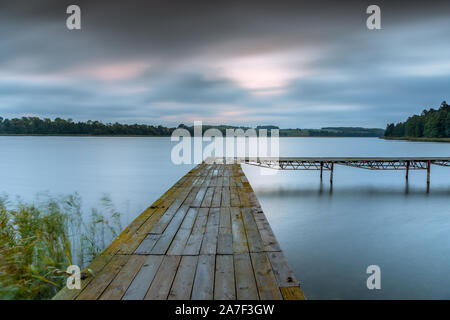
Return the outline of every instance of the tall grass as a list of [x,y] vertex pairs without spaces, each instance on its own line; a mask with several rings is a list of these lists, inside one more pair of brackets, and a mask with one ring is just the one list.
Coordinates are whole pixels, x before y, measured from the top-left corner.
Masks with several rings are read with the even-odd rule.
[[81,200],[78,194],[55,198],[49,196],[41,197],[34,203],[25,203],[21,201],[13,203],[6,197],[0,197],[0,299],[49,299],[65,285],[67,277],[65,271],[69,265],[76,264],[83,268],[121,231],[120,214],[115,208],[111,200],[106,196],[101,199],[101,209],[92,209],[86,219],[82,212]]

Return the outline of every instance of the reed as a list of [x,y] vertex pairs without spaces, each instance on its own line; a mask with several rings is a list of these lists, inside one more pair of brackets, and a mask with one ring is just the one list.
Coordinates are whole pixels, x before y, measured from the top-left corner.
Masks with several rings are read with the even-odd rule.
[[65,285],[67,277],[66,270],[69,265],[76,264],[83,268],[121,231],[120,214],[115,208],[111,200],[106,196],[100,199],[100,209],[91,209],[89,214],[83,214],[81,203],[81,199],[78,194],[74,194],[62,197],[40,196],[35,203],[26,203],[20,200],[13,202],[4,196],[0,198],[0,299],[49,299]]

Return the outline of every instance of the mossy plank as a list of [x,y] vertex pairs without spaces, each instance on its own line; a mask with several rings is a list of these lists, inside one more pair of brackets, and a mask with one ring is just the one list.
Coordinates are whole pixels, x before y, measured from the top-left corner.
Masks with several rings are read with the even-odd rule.
[[306,299],[300,287],[281,287],[280,290],[282,294],[284,300],[306,300]]

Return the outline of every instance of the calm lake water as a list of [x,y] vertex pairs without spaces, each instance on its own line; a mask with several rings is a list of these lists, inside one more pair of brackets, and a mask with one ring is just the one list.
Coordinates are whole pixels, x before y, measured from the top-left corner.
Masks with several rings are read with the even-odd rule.
[[[278,240],[307,297],[311,299],[402,299],[421,298],[450,299],[450,168],[432,167],[430,192],[426,193],[426,172],[411,171],[408,186],[405,181],[404,171],[373,171],[336,166],[332,191],[325,171],[322,184],[317,171],[281,171],[274,175],[260,175],[260,168],[243,165],[244,169],[259,199]],[[98,206],[101,197],[107,193],[122,213],[123,224],[126,225],[170,187],[193,166],[189,165],[176,166],[170,162],[170,154],[173,144],[169,138],[97,137],[0,137],[0,192],[32,201],[38,193],[47,192],[53,195],[62,195],[77,192],[81,195],[85,209]],[[450,156],[450,144],[400,141],[387,141],[371,138],[281,138],[279,156]],[[377,264],[381,269],[381,290],[368,290],[366,286],[366,267]]]

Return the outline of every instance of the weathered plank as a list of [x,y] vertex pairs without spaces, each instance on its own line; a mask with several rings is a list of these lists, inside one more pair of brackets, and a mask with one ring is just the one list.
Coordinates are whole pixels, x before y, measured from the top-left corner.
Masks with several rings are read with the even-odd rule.
[[236,188],[234,187],[230,187],[230,203],[232,207],[239,207],[241,205],[240,202],[239,196]]
[[240,202],[242,207],[250,207],[250,201],[248,196],[244,189],[243,190],[242,184],[239,180],[237,183],[239,186],[238,190],[239,198]]
[[129,257],[130,256],[124,255],[115,255],[112,259],[105,267],[91,282],[80,294],[76,299],[79,300],[93,300],[98,299],[105,289],[115,277],[119,271],[126,263]]
[[134,254],[150,254],[154,246],[161,236],[160,234],[148,234],[144,240],[143,240],[139,246],[135,251]]
[[214,189],[214,193],[211,205],[211,207],[219,207],[221,206],[222,188],[216,187]]
[[132,255],[129,259],[125,265],[120,271],[116,277],[109,285],[100,297],[100,300],[120,300],[126,291],[136,275],[146,260],[146,256],[140,255]]
[[212,300],[213,298],[214,279],[215,263],[215,255],[200,255],[198,261],[194,283],[192,293],[191,300]]
[[178,266],[180,262],[181,256],[165,256],[161,265],[157,272],[153,281],[144,299],[147,300],[163,300],[167,299],[169,292],[177,270]]
[[202,202],[201,205],[201,207],[205,207],[207,208],[211,207],[212,200],[214,192],[214,188],[213,187],[209,187],[206,192]]
[[164,256],[160,255],[149,255],[146,260],[134,279],[122,298],[124,300],[142,300],[145,296],[159,268],[162,262]]
[[183,256],[180,263],[168,297],[169,300],[189,300],[191,295],[194,279],[195,273],[197,266],[198,260],[198,256]]
[[167,210],[165,213],[158,221],[150,231],[151,234],[162,234],[172,219],[178,211],[182,204],[184,200],[183,198],[177,198]]
[[241,210],[243,220],[249,249],[250,252],[260,252],[264,251],[264,246],[262,242],[262,239],[252,213],[251,208],[243,207]]
[[216,270],[215,274],[214,297],[215,300],[236,300],[236,293],[234,273],[234,266],[233,255],[216,255]]
[[264,251],[281,251],[279,244],[275,237],[271,228],[264,214],[261,209],[252,208],[253,215],[261,237],[264,247]]
[[248,245],[246,235],[242,218],[240,208],[236,207],[231,207],[232,234],[233,242],[233,253],[239,253],[248,252]]
[[249,254],[247,253],[239,253],[234,255],[234,266],[235,272],[236,282],[237,300],[255,300],[259,299],[255,278]]
[[216,254],[219,226],[219,215],[220,213],[219,208],[210,208],[209,211],[208,219],[205,234],[202,243],[200,254]]
[[187,212],[189,207],[186,205],[182,205],[179,209],[168,225],[164,232],[159,239],[158,239],[151,252],[153,254],[165,254],[167,251],[185,216]]
[[198,192],[194,200],[192,201],[191,206],[194,207],[200,207],[207,190],[207,188],[205,187],[201,187]]
[[268,259],[265,252],[254,252],[250,253],[253,267],[257,285],[259,296],[261,300],[278,300],[282,299],[282,297],[275,277]]
[[[140,226],[136,229],[130,227],[125,234],[121,233],[113,242],[117,243],[116,244],[116,249],[122,254],[131,254],[140,244],[149,232],[158,221],[164,214],[170,206],[173,203],[174,199],[168,199],[165,204],[158,208],[146,219],[140,221],[143,223],[135,224]],[[104,252],[101,253],[104,254]]]
[[233,254],[233,240],[231,223],[231,219],[230,208],[220,208],[220,215],[219,230],[217,246],[217,254]]
[[180,255],[183,253],[184,249],[192,230],[198,212],[198,208],[190,208],[187,213],[180,227],[167,252],[168,255]]
[[284,300],[306,300],[306,299],[300,287],[281,287],[280,290],[282,294]]
[[283,253],[280,251],[278,252],[269,252],[267,253],[274,273],[278,283],[279,287],[299,286],[299,284],[295,277],[286,260]]
[[224,207],[230,207],[230,191],[229,187],[223,187],[222,189],[222,193],[221,206]]
[[203,237],[205,232],[209,208],[200,208],[195,222],[192,231],[191,235],[189,237],[183,252],[184,255],[198,255],[202,244]]

